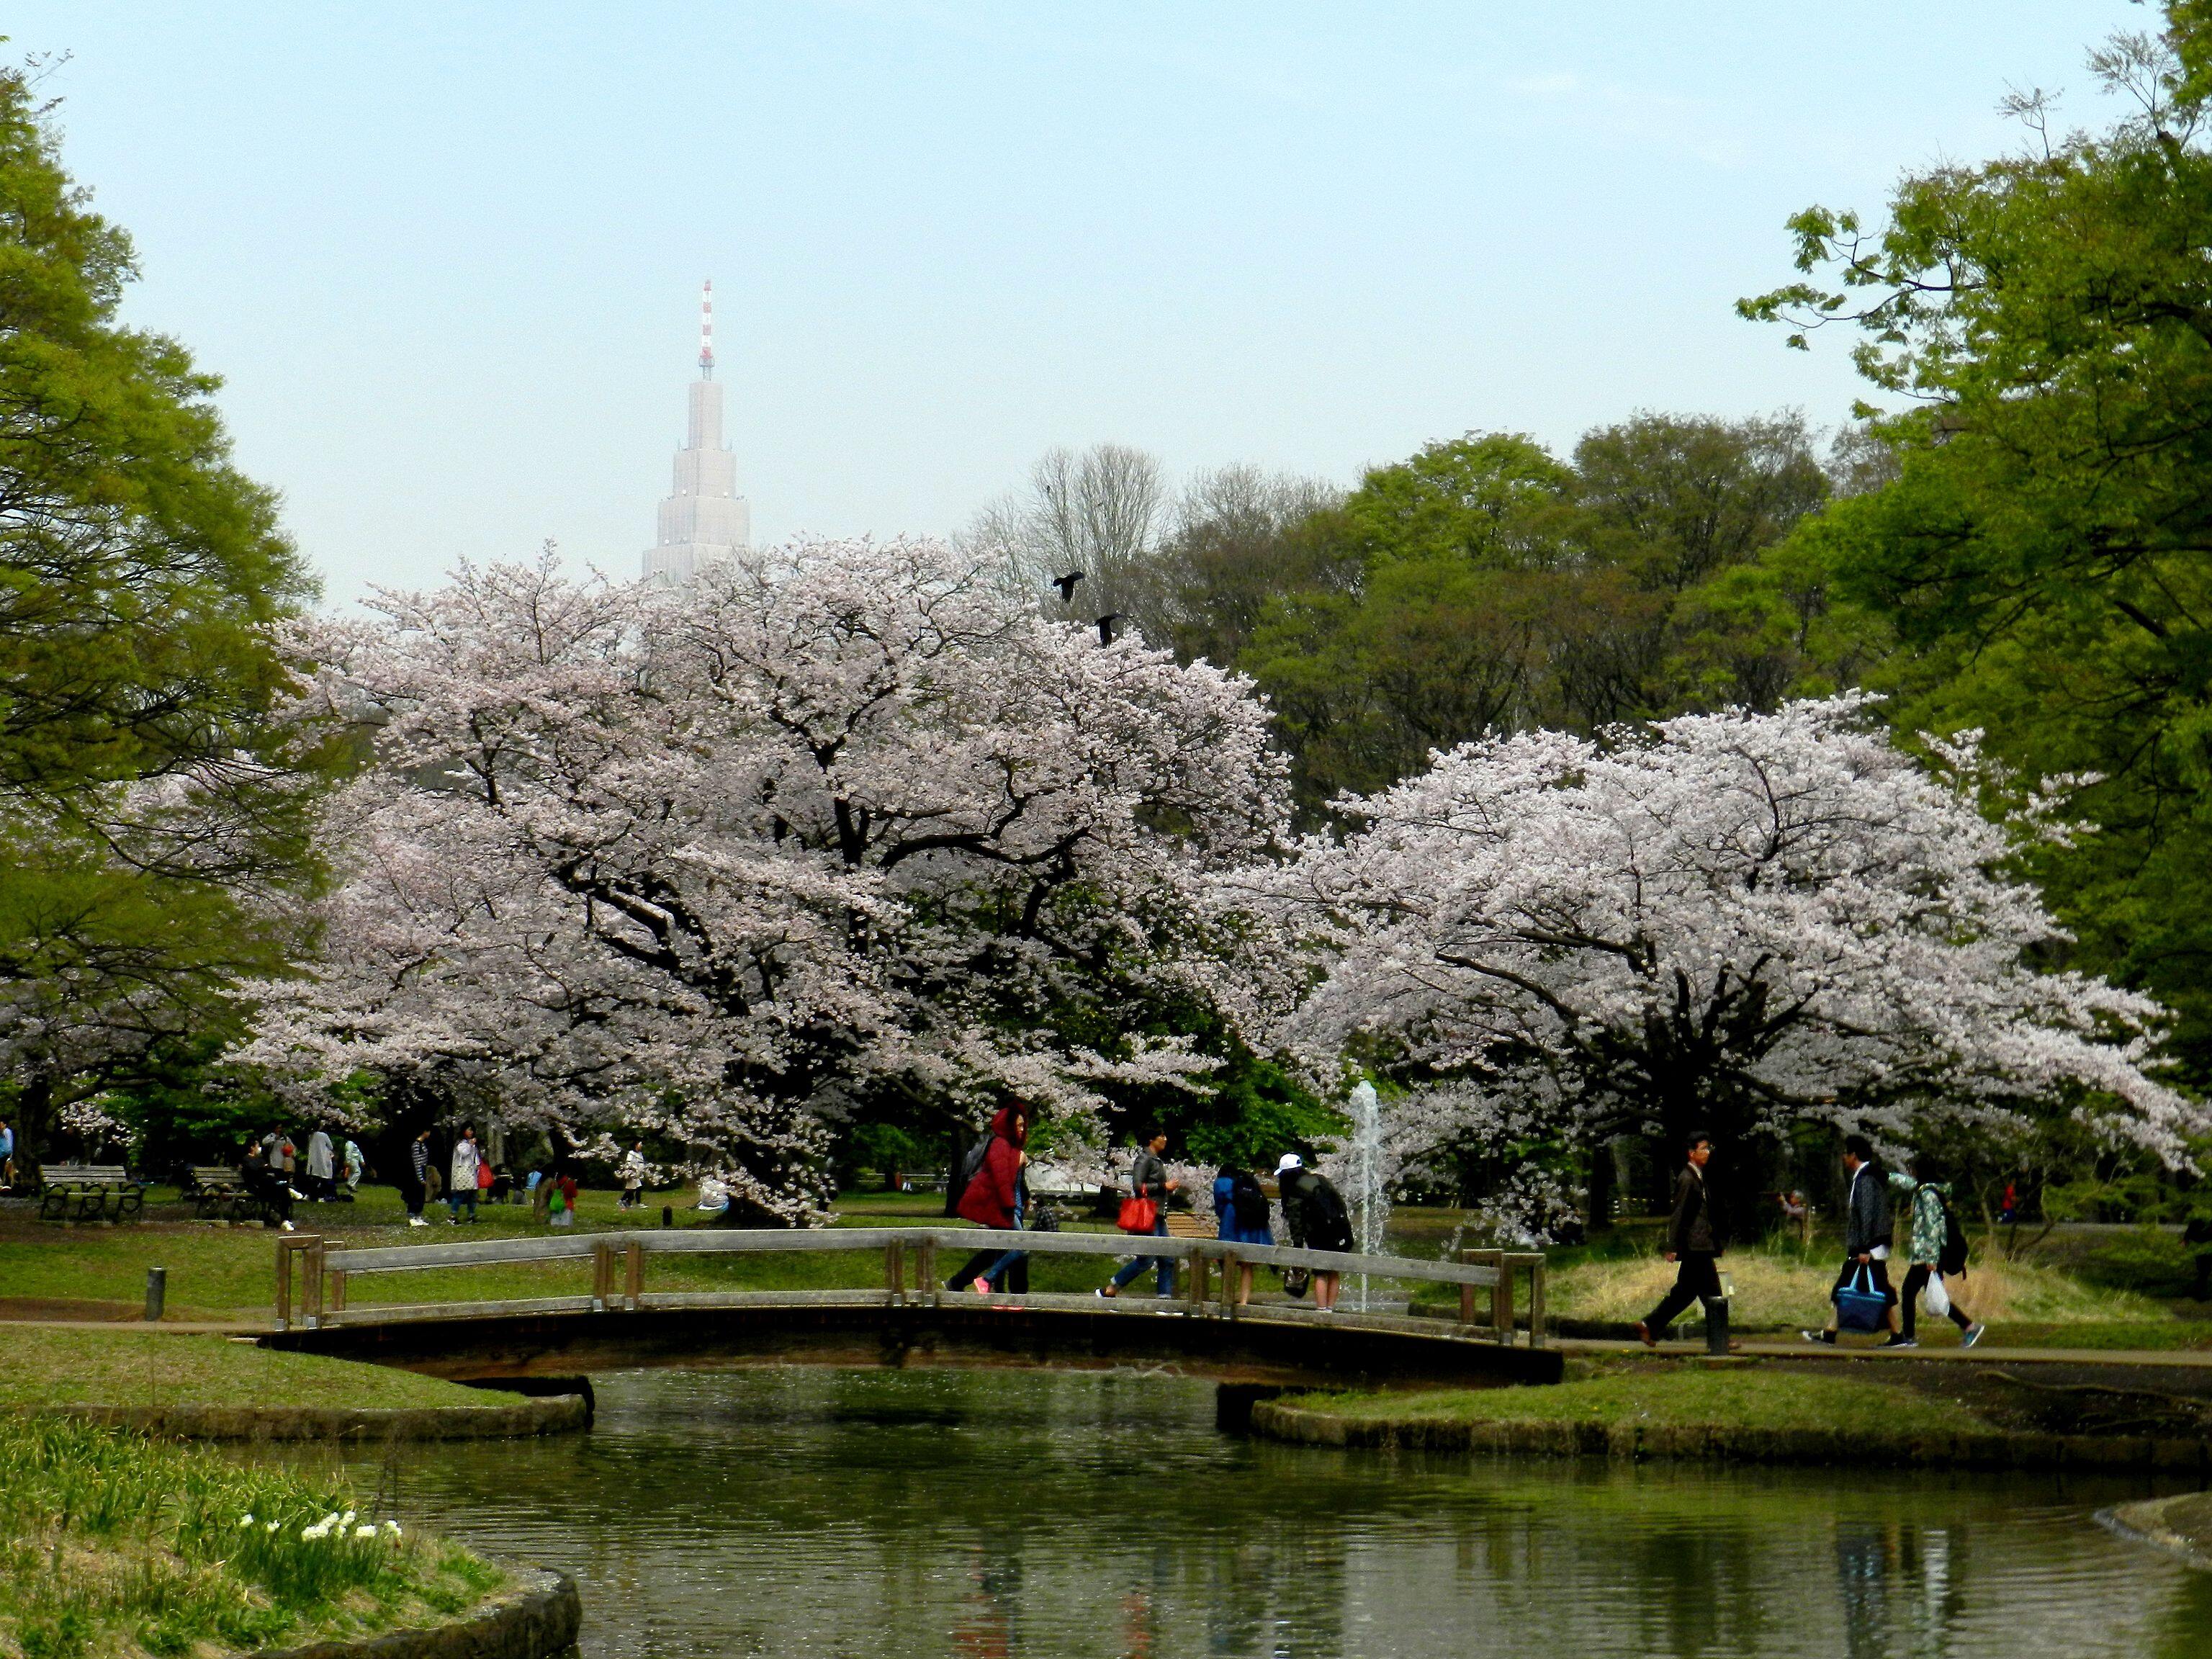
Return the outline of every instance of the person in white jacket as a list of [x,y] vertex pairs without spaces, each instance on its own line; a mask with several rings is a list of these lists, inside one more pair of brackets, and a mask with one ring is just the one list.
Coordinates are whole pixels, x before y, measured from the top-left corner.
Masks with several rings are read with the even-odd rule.
[[335,1194],[335,1165],[333,1145],[326,1131],[319,1127],[312,1132],[307,1143],[307,1190],[311,1197],[319,1200],[327,1200]]
[[450,1167],[451,1182],[447,1195],[449,1211],[454,1224],[459,1224],[462,1206],[467,1206],[469,1221],[473,1224],[477,1221],[478,1170],[482,1161],[472,1126],[465,1126],[453,1150]]
[[625,1154],[619,1169],[622,1193],[618,1206],[624,1209],[636,1207],[641,1201],[641,1193],[647,1172],[647,1162],[642,1151],[642,1143],[639,1141]]

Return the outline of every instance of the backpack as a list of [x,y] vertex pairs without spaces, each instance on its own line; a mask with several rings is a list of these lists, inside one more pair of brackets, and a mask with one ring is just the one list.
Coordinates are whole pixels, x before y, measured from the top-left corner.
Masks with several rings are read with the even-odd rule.
[[969,1188],[981,1171],[989,1152],[992,1137],[988,1133],[970,1145],[963,1156],[952,1190],[952,1197],[956,1205],[965,1194]]
[[1271,1227],[1268,1202],[1257,1181],[1249,1171],[1240,1170],[1232,1177],[1231,1204],[1235,1222],[1239,1228],[1252,1231],[1266,1231]]
[[1937,1261],[1938,1271],[1946,1275],[1962,1274],[1967,1268],[1968,1241],[1955,1212],[1947,1200],[1938,1194],[1944,1212],[1945,1234]]

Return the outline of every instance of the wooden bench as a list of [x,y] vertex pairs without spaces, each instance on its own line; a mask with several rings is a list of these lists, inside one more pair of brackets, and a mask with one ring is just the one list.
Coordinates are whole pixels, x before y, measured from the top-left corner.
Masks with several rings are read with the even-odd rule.
[[266,1202],[247,1190],[240,1170],[231,1166],[191,1166],[188,1193],[194,1203],[196,1218],[241,1222],[267,1219]]
[[143,1213],[144,1189],[121,1165],[45,1164],[40,1167],[40,1218],[50,1220],[130,1219]]

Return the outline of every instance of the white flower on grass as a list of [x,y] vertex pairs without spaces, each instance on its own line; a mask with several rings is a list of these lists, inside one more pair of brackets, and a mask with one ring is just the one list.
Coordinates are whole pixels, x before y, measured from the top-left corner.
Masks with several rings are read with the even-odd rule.
[[364,1524],[355,1528],[354,1535],[356,1541],[373,1540],[377,1536],[377,1529],[373,1524]]
[[349,1509],[344,1513],[339,1524],[343,1527],[351,1527],[356,1520],[356,1512]]
[[242,1527],[250,1527],[255,1523],[255,1516],[249,1511],[242,1518],[240,1523]]
[[385,1532],[396,1541],[403,1536],[401,1526],[395,1521],[388,1519],[382,1523]]
[[274,1534],[279,1529],[280,1522],[275,1520],[266,1522],[264,1530],[270,1534]]

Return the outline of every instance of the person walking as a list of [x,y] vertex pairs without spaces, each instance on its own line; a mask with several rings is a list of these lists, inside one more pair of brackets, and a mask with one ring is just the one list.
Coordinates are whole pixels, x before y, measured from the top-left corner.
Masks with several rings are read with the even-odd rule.
[[1887,1267],[1893,1224],[1887,1183],[1875,1164],[1872,1145],[1864,1136],[1855,1133],[1845,1136],[1843,1163],[1850,1176],[1843,1264],[1832,1293],[1832,1314],[1824,1329],[1801,1333],[1806,1340],[1833,1345],[1838,1340],[1839,1310],[1835,1305],[1836,1296],[1852,1286],[1863,1273],[1885,1304],[1885,1317],[1890,1334],[1882,1346],[1903,1346],[1898,1334],[1897,1295],[1889,1284]]
[[1888,1177],[1893,1188],[1905,1194],[1908,1206],[1908,1271],[1899,1291],[1899,1333],[1894,1346],[1917,1346],[1916,1328],[1918,1301],[1923,1291],[1929,1292],[1931,1309],[1947,1315],[1961,1332],[1960,1346],[1971,1349],[1981,1338],[1984,1328],[1959,1307],[1944,1282],[1944,1275],[1964,1273],[1967,1243],[1951,1207],[1952,1187],[1930,1178],[1924,1166],[1893,1170]]
[[578,1188],[573,1172],[564,1166],[556,1168],[550,1178],[544,1184],[546,1194],[545,1204],[549,1226],[573,1229]]
[[[1248,1169],[1226,1165],[1218,1171],[1212,1189],[1219,1237],[1228,1243],[1270,1247],[1273,1244],[1268,1200],[1256,1176]],[[1239,1261],[1238,1306],[1249,1306],[1255,1268],[1249,1261]]]
[[[1337,1189],[1327,1178],[1306,1168],[1297,1153],[1285,1153],[1279,1162],[1277,1175],[1285,1228],[1293,1247],[1319,1251],[1349,1252],[1354,1244],[1348,1210]],[[1334,1270],[1315,1269],[1311,1277],[1316,1307],[1323,1311],[1334,1311],[1337,1300],[1340,1275]]]
[[[1130,1182],[1132,1200],[1139,1204],[1148,1201],[1153,1206],[1149,1236],[1165,1237],[1168,1232],[1166,1215],[1169,1195],[1179,1188],[1180,1183],[1168,1177],[1164,1158],[1169,1139],[1164,1131],[1154,1129],[1139,1146],[1132,1163]],[[1094,1293],[1111,1299],[1150,1266],[1156,1269],[1156,1294],[1162,1298],[1174,1295],[1176,1265],[1173,1256],[1134,1257],[1112,1276],[1108,1284]]]
[[306,1190],[317,1201],[329,1200],[336,1194],[334,1146],[325,1130],[318,1126],[309,1135],[307,1152]]
[[476,1140],[472,1126],[465,1126],[453,1150],[449,1170],[450,1182],[446,1199],[453,1224],[459,1225],[461,1208],[465,1205],[471,1225],[477,1221],[478,1181],[477,1171],[481,1164],[481,1153]]
[[433,1156],[429,1129],[425,1127],[410,1142],[401,1175],[401,1194],[407,1211],[407,1224],[411,1227],[428,1226],[423,1212]]
[[647,1174],[647,1164],[641,1140],[637,1140],[624,1156],[620,1170],[622,1194],[617,1207],[625,1210],[637,1207],[642,1201],[642,1190]]
[[[1017,1231],[1021,1224],[1022,1174],[1028,1159],[1025,1149],[1030,1109],[1025,1103],[1010,1100],[994,1113],[982,1158],[961,1194],[955,1213],[985,1228]],[[980,1294],[990,1293],[1003,1273],[1026,1254],[993,1248],[979,1251],[949,1279],[946,1289],[969,1289]]]
[[1724,1234],[1715,1199],[1705,1176],[1713,1149],[1710,1133],[1698,1128],[1688,1135],[1685,1168],[1678,1177],[1663,1259],[1678,1266],[1674,1283],[1648,1317],[1636,1324],[1638,1339],[1648,1348],[1656,1346],[1660,1334],[1695,1300],[1705,1304],[1709,1328],[1715,1307],[1723,1297],[1717,1263],[1724,1249]]
[[11,1127],[4,1119],[0,1119],[0,1189],[12,1188],[14,1182],[14,1167],[15,1139]]
[[355,1195],[366,1174],[365,1163],[362,1152],[355,1139],[349,1137],[343,1142],[343,1155],[342,1181],[349,1199]]

